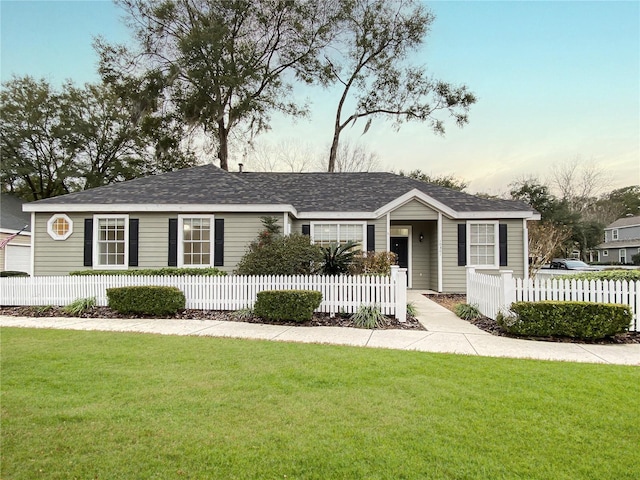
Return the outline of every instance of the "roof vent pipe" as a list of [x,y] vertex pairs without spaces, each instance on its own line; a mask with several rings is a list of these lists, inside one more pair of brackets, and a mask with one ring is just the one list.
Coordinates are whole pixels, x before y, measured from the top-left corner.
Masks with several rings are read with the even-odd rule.
[[239,168],[239,172],[242,173],[243,171],[243,163],[240,163],[238,164]]

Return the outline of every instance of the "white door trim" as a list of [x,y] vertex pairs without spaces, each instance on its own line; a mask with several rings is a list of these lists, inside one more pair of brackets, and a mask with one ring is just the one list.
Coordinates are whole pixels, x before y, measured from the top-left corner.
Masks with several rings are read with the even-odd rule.
[[[389,245],[391,241],[390,239],[392,236],[399,237],[403,237],[408,238],[408,258],[407,262],[408,266],[407,271],[407,281],[408,279],[407,287],[412,289],[412,246],[413,234],[411,225],[399,225],[395,224],[391,225],[388,231],[389,232],[388,239]],[[391,235],[391,228],[408,228],[408,235]],[[390,246],[389,249],[390,252]]]

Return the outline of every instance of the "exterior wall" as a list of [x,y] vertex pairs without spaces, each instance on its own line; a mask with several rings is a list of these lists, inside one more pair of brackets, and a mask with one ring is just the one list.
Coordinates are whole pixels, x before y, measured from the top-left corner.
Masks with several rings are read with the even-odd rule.
[[414,199],[399,207],[391,212],[391,220],[437,220],[438,216],[438,213],[417,200]]
[[[466,289],[466,267],[457,265],[457,224],[466,224],[466,220],[451,220],[443,216],[443,292],[448,293],[463,293]],[[513,275],[517,277],[524,277],[524,252],[523,221],[520,219],[500,220],[499,222],[508,225],[507,230],[507,266],[500,267],[500,269],[513,271]],[[496,273],[498,270],[490,270],[489,273]]]
[[375,252],[384,252],[388,251],[388,245],[387,238],[388,240],[387,225],[387,219],[386,214],[374,221],[368,221],[368,224],[371,224],[375,225]]
[[457,266],[457,225],[467,223],[463,220],[451,220],[444,216],[442,217],[442,263],[443,279],[442,292],[447,293],[464,293],[466,289],[466,270],[464,266]]
[[[431,246],[435,241],[437,244],[437,238],[432,238],[428,233],[429,225],[433,222],[422,221],[418,222],[411,222],[412,230],[412,236],[411,240],[412,250],[412,266],[411,270],[412,280],[412,289],[429,289],[433,288],[430,281],[431,260],[430,255],[432,249]],[[422,242],[418,241],[421,233],[424,237]]]
[[429,289],[436,291],[438,290],[438,240],[437,235],[438,229],[437,222],[429,222],[427,225],[427,231],[424,235],[430,239],[429,244]]
[[[73,222],[73,232],[65,241],[55,241],[47,234],[47,222],[52,213],[37,213],[35,224],[35,275],[65,275],[72,271],[93,268],[83,266],[84,248],[84,218],[94,218],[91,212],[85,213],[66,213]],[[139,266],[130,268],[157,268],[166,267],[168,262],[168,218],[178,218],[178,213],[134,213],[129,213],[130,219],[135,218],[139,219]],[[272,215],[277,217],[281,226],[283,222],[283,214],[220,213],[215,214],[215,218],[225,220],[224,266],[218,268],[224,271],[231,272],[245,252],[250,242],[255,239],[262,227],[261,216]]]
[[[640,225],[632,225],[634,226],[621,227],[614,229],[605,229],[605,242],[627,240],[640,239]],[[618,230],[618,238],[614,241],[612,234],[612,230]]]
[[[11,240],[8,245],[25,245],[29,246],[31,243],[31,237],[28,235],[21,234]],[[0,271],[5,271],[5,263],[6,247],[1,249],[0,250]],[[4,240],[12,234],[4,233],[0,232],[0,241]]]
[[[620,262],[620,252],[621,248],[610,248],[606,249],[599,249],[599,262],[606,263],[616,263]],[[636,254],[640,253],[640,240],[637,246],[625,247],[624,250],[626,250],[626,264],[632,263],[631,257]],[[608,255],[604,255],[604,251],[608,253]]]

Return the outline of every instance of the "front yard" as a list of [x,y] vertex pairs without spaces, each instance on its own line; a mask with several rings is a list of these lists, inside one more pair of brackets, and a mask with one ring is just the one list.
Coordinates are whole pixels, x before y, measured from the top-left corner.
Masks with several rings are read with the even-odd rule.
[[371,349],[208,338],[2,328],[2,458],[0,476],[5,479],[132,478],[321,478],[418,478],[635,479],[640,475],[639,424],[634,407],[640,398],[640,368],[473,357]]

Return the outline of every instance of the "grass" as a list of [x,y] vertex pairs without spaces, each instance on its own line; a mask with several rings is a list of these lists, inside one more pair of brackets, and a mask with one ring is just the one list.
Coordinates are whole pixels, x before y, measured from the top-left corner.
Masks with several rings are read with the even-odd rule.
[[635,407],[640,397],[640,368],[461,356],[359,348],[193,337],[2,328],[1,479],[172,479],[176,478],[273,479],[415,479],[636,479],[640,474],[640,425]]

